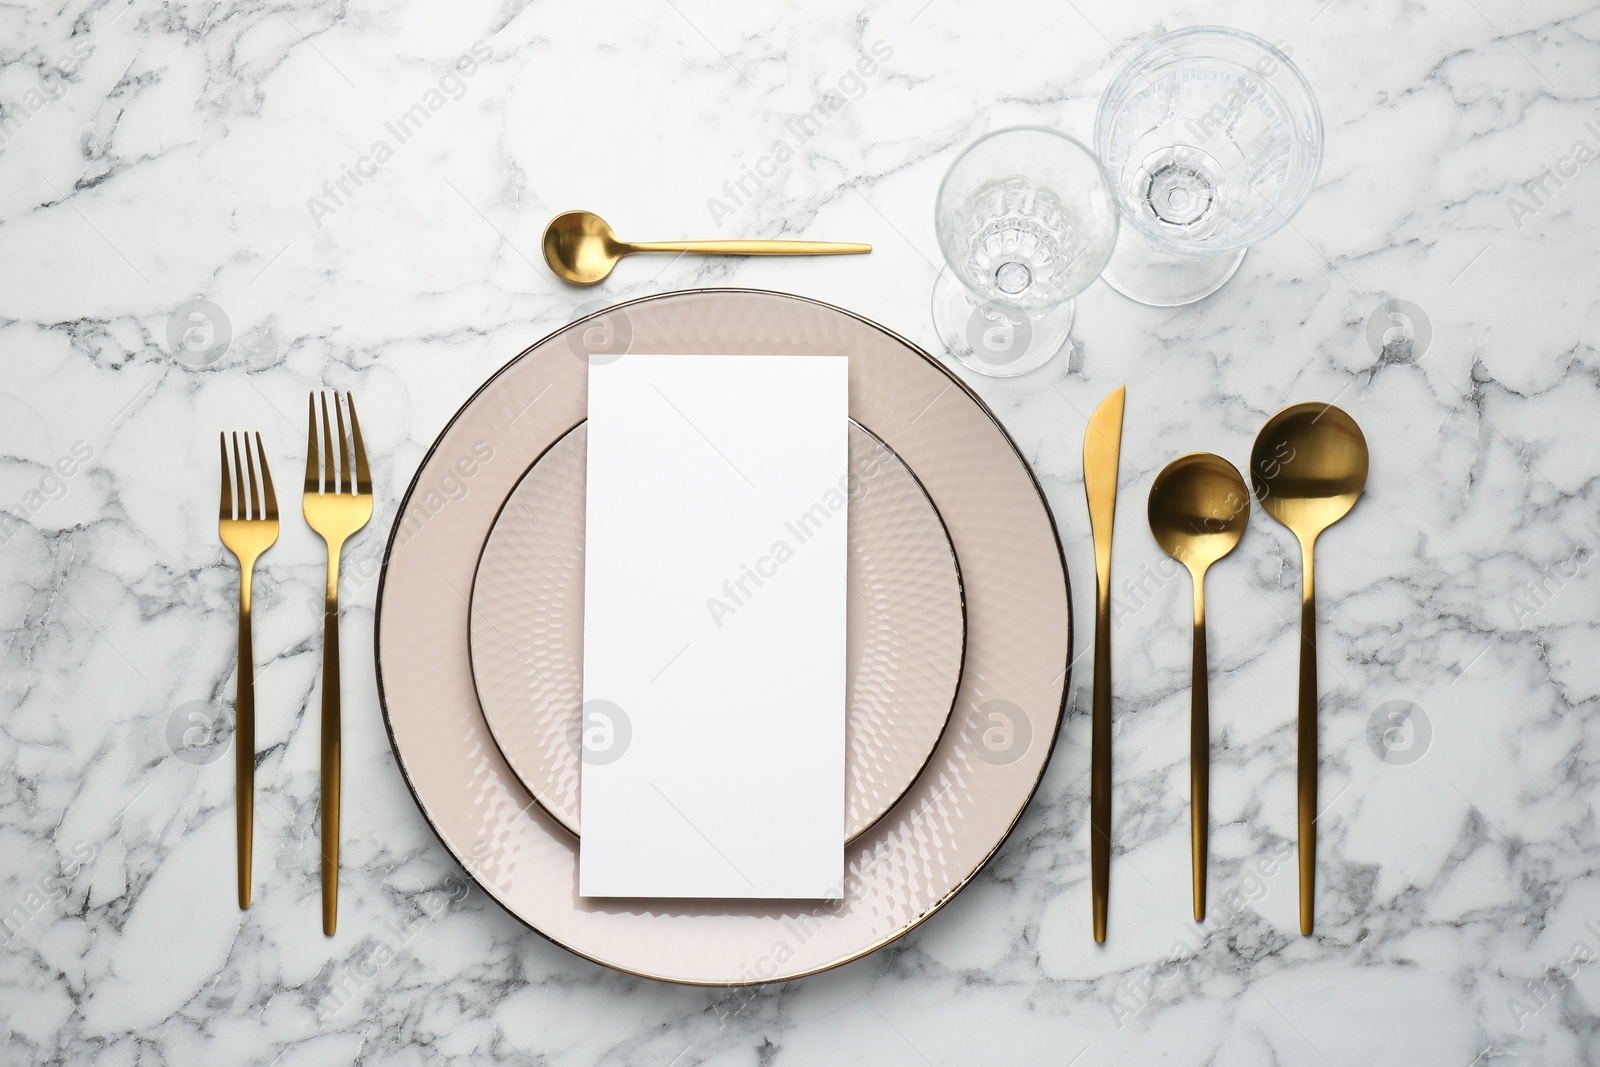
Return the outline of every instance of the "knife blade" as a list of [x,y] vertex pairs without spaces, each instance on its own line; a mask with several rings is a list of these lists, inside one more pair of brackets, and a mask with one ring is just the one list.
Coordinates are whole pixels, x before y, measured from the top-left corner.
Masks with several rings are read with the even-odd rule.
[[1090,419],[1085,435],[1083,457],[1084,481],[1095,557],[1096,599],[1092,712],[1091,769],[1091,873],[1094,939],[1098,944],[1106,940],[1111,849],[1112,729],[1110,643],[1111,550],[1126,387],[1120,387],[1103,400]]

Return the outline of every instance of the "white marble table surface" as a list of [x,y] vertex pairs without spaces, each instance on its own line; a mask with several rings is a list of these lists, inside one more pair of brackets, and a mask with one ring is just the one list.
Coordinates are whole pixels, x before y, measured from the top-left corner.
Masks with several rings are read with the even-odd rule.
[[[1600,748],[1595,559],[1600,549],[1600,169],[1600,13],[1589,0],[994,4],[901,0],[862,10],[843,4],[218,3],[67,0],[0,7],[0,592],[4,696],[0,716],[0,1016],[4,1064],[912,1064],[1580,1064],[1600,1061]],[[1092,571],[1079,461],[1086,414],[1116,384],[1129,387],[1118,564],[1116,893],[1108,945],[1091,943],[1087,848],[1087,670],[1074,673],[1071,713],[1039,794],[995,862],[943,912],[896,945],[829,974],[743,993],[658,985],[592,966],[526,930],[473,887],[423,822],[400,777],[380,720],[369,650],[378,558],[398,498],[444,421],[492,370],[593,303],[706,284],[783,289],[846,306],[930,346],[934,188],[961,144],[1002,125],[1039,122],[1085,136],[1119,51],[1154,31],[1212,21],[1286,43],[1317,89],[1327,121],[1327,158],[1311,201],[1217,296],[1189,309],[1152,311],[1096,285],[1081,299],[1072,354],[1021,380],[974,380],[1036,470],[1061,525],[1079,620],[1091,613]],[[1320,928],[1309,940],[1296,932],[1294,742],[1296,547],[1263,515],[1212,579],[1213,896],[1228,913],[1199,927],[1187,918],[1188,591],[1144,530],[1143,501],[1155,469],[1181,451],[1210,448],[1244,467],[1256,429],[1285,403],[1334,399],[1362,423],[1374,451],[1367,497],[1321,544],[1323,724]],[[292,485],[308,388],[357,390],[372,448],[380,512],[345,563],[345,913],[364,916],[332,941],[318,930],[317,809],[320,545],[293,513],[258,579],[257,906],[242,915],[233,902],[233,760],[182,725],[232,702],[236,571],[215,540],[215,432],[255,426]],[[637,237],[798,235],[874,242],[871,257],[810,261],[631,260],[598,292],[564,289],[538,262],[538,234],[554,211],[589,206]],[[1367,322],[1389,298],[1421,308],[1411,352],[1374,353]],[[220,308],[209,352],[178,347],[194,299]],[[1373,745],[1395,707],[1417,709],[1392,746]],[[782,140],[793,154],[768,177],[744,178]],[[386,125],[421,102],[426,116],[403,142]],[[806,137],[789,123],[842,96]]]

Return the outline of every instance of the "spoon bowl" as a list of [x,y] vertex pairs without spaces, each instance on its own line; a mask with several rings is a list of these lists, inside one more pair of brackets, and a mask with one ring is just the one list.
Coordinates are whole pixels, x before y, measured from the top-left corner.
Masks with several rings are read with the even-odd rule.
[[1270,419],[1258,435],[1252,451],[1251,477],[1255,493],[1267,513],[1294,533],[1301,547],[1303,573],[1298,701],[1297,776],[1301,934],[1308,936],[1313,932],[1318,764],[1318,701],[1314,575],[1314,547],[1319,534],[1348,513],[1364,489],[1368,471],[1368,450],[1362,431],[1346,413],[1330,404],[1304,403],[1288,407]]
[[542,247],[547,264],[556,275],[569,283],[587,286],[597,284],[608,276],[622,257],[641,252],[668,252],[731,255],[815,255],[858,254],[870,252],[872,246],[865,244],[804,241],[726,240],[639,243],[620,241],[604,219],[591,212],[578,210],[565,212],[552,219],[543,234]]
[[1190,737],[1192,874],[1194,921],[1205,921],[1209,818],[1209,773],[1210,741],[1204,585],[1205,570],[1236,547],[1249,521],[1249,492],[1235,468],[1223,458],[1207,453],[1194,453],[1179,457],[1162,470],[1153,483],[1148,504],[1149,524],[1159,546],[1188,569],[1193,581],[1193,652]]
[[544,255],[553,272],[564,280],[574,284],[593,285],[607,277],[625,252],[607,222],[596,214],[586,211],[569,211],[556,216],[547,226],[542,241]]
[[1247,527],[1250,508],[1249,491],[1233,465],[1211,453],[1193,453],[1178,458],[1161,471],[1152,485],[1148,508],[1151,531],[1161,548],[1193,573],[1201,576],[1212,563],[1233,551]]
[[1368,472],[1368,450],[1363,434],[1355,422],[1341,409],[1322,403],[1302,403],[1285,409],[1273,417],[1259,433],[1252,451],[1251,476],[1256,494],[1266,512],[1302,539],[1314,539],[1320,532],[1347,514],[1363,490]]

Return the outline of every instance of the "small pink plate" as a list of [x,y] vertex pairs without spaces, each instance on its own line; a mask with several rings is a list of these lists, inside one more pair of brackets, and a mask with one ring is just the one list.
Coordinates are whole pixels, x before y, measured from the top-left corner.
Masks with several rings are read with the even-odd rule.
[[[920,773],[947,725],[960,676],[966,629],[959,573],[944,524],[917,479],[891,451],[865,429],[850,424],[849,551],[847,606],[846,840],[854,840],[882,816]],[[474,679],[485,719],[508,763],[544,809],[575,835],[579,829],[581,731],[604,737],[603,711],[591,710],[588,723],[581,703],[582,663],[586,422],[564,435],[530,467],[505,502],[486,541],[473,586],[469,633]]]

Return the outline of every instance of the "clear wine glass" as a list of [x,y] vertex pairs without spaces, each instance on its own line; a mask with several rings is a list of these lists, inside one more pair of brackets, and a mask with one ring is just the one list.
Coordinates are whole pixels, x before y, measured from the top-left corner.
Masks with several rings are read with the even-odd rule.
[[1103,279],[1128,298],[1153,306],[1175,306],[1194,302],[1216,291],[1236,272],[1248,248],[1284,227],[1308,197],[1320,166],[1324,140],[1321,112],[1308,82],[1285,52],[1253,34],[1227,28],[1203,26],[1171,32],[1140,47],[1108,86],[1098,109],[1095,136],[1096,151],[1110,172],[1125,224]]
[[1116,243],[1117,211],[1108,173],[1085,145],[1062,133],[1042,127],[1013,127],[990,133],[966,148],[949,169],[936,196],[935,227],[946,265],[933,287],[932,313],[941,341],[962,364],[982,374],[1004,377],[1026,373],[1044,365],[1065,344],[1074,316],[1073,298],[1099,276]]

